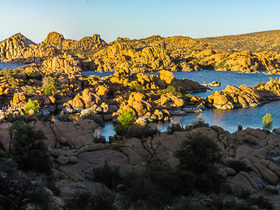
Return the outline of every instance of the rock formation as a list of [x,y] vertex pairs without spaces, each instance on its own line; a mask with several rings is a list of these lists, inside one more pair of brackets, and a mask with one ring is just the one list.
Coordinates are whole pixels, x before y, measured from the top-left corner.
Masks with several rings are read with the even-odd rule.
[[57,48],[65,51],[73,55],[75,54],[75,55],[79,54],[88,53],[95,50],[99,48],[105,47],[107,45],[105,41],[100,38],[100,35],[94,34],[93,36],[89,37],[85,37],[78,41],[75,40],[65,39],[63,35],[56,32],[50,32],[44,42],[45,44],[53,46]]
[[219,109],[227,109],[240,108],[255,107],[261,105],[263,102],[263,98],[256,92],[251,88],[246,86],[247,85],[241,85],[240,87],[236,87],[231,85],[228,85],[224,90],[220,92],[216,91],[211,95],[206,98],[208,107],[211,107]]
[[42,45],[38,45],[33,42],[21,34],[19,33],[1,42],[0,43],[0,60],[3,61],[26,63],[39,63],[43,60],[54,56],[59,53],[58,52],[54,47]]

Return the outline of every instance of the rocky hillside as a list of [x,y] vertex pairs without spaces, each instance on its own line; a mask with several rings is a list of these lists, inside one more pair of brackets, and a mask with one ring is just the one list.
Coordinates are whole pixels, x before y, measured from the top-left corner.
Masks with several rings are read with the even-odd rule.
[[271,31],[267,31],[237,35],[225,36],[196,39],[198,41],[208,45],[212,49],[218,51],[235,52],[239,52],[248,50],[252,52],[274,51],[279,53],[280,51],[280,30],[273,30]]
[[[168,197],[172,197],[176,202],[180,196],[189,196],[200,204],[201,209],[217,209],[222,205],[229,206],[236,205],[238,210],[245,206],[249,209],[270,209],[274,208],[264,208],[266,202],[254,202],[253,197],[263,196],[273,204],[275,209],[279,209],[279,189],[277,188],[280,178],[279,160],[273,160],[272,157],[279,157],[280,153],[279,145],[280,141],[279,135],[265,132],[258,129],[245,128],[231,134],[218,126],[191,128],[186,130],[174,132],[173,134],[162,133],[151,138],[122,138],[115,136],[110,138],[110,142],[97,143],[92,136],[92,132],[98,125],[91,120],[80,120],[75,123],[71,122],[63,122],[45,123],[35,120],[29,124],[36,130],[41,130],[46,136],[45,142],[48,148],[52,165],[51,170],[53,177],[53,187],[47,190],[52,199],[47,201],[55,207],[50,209],[80,209],[72,207],[75,204],[87,206],[88,200],[77,197],[82,195],[101,194],[101,189],[106,190],[106,203],[112,202],[112,206],[123,207],[109,209],[126,209],[137,206],[141,209],[161,209],[165,206],[174,204],[170,201],[164,201]],[[217,146],[222,155],[221,162],[215,166],[215,175],[219,177],[221,183],[214,186],[223,188],[222,193],[206,193],[196,190],[192,192],[179,191],[183,186],[174,185],[180,178],[184,178],[180,185],[190,181],[192,171],[180,171],[179,162],[175,154],[183,146],[182,142],[189,142],[198,132],[201,139],[207,137]],[[9,153],[11,141],[10,129],[12,123],[0,123],[0,150],[2,155]],[[203,188],[211,187],[207,183],[210,175],[199,177]],[[165,193],[169,196],[159,196],[150,201],[149,197],[156,193],[164,194],[160,190],[174,193]],[[101,174],[106,179],[97,180],[98,172],[103,167]],[[124,174],[129,174],[134,182],[132,186],[126,181],[130,176]],[[151,205],[158,201],[161,206],[156,208]],[[179,178],[171,171],[179,170]],[[161,165],[151,165],[150,169],[148,163],[161,163]],[[144,179],[139,181],[141,174]],[[112,195],[112,201],[107,197]],[[58,189],[57,194],[52,192]],[[34,158],[29,160],[34,163]],[[148,195],[143,197],[143,192]],[[1,175],[2,180],[6,177]],[[130,193],[135,193],[134,197]],[[137,200],[133,199],[136,195]],[[119,178],[121,175],[124,179]],[[190,161],[198,161],[194,159]]]
[[45,44],[38,45],[33,42],[21,34],[19,33],[1,42],[0,43],[0,60],[3,61],[19,62],[24,63],[30,63],[34,62],[37,63],[47,58],[55,56],[58,52],[56,48],[49,46],[43,45]]
[[0,60],[5,62],[10,61],[14,62],[35,63],[40,64],[45,60],[50,60],[59,55],[68,54],[79,63],[80,70],[115,71],[121,69],[130,70],[133,72],[140,72],[155,71],[167,69],[173,71],[198,71],[201,69],[212,69],[217,70],[251,72],[270,71],[274,74],[279,74],[280,63],[279,44],[279,31],[262,32],[242,35],[196,39],[184,36],[175,36],[166,38],[159,36],[153,36],[137,40],[131,40],[127,38],[120,38],[108,44],[96,34],[90,37],[85,37],[78,41],[75,40],[65,39],[63,35],[56,32],[51,32],[43,42],[37,45],[19,33],[1,42],[0,43]]
[[93,36],[89,37],[85,37],[78,41],[69,39],[65,39],[63,35],[56,32],[51,32],[43,42],[45,44],[53,46],[57,48],[65,51],[73,55],[83,54],[90,55],[94,54],[98,49],[107,46],[106,42],[100,38],[100,35],[94,34]]

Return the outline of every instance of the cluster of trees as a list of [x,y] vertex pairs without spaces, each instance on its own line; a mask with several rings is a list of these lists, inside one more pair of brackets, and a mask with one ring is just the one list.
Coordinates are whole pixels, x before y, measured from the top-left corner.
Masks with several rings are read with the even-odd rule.
[[11,135],[12,137],[10,153],[4,155],[0,160],[0,209],[25,209],[29,204],[35,208],[48,209],[50,201],[50,197],[46,190],[46,183],[44,180],[48,179],[51,175],[50,171],[51,167],[48,150],[44,142],[46,138],[43,132],[35,130],[32,126],[22,121],[16,121],[10,128]]

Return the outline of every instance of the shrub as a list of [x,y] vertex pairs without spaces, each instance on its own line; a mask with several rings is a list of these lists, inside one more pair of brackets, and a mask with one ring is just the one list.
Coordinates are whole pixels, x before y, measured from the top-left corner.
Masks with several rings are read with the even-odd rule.
[[6,119],[8,122],[12,122],[13,123],[19,121],[25,122],[28,123],[35,121],[37,121],[35,120],[37,119],[32,116],[21,115],[17,116],[14,117],[14,116],[10,114],[11,115],[8,115]]
[[73,122],[74,120],[74,119],[65,114],[62,114],[57,116],[57,120],[63,122]]
[[35,114],[38,114],[39,112],[39,105],[37,100],[32,101],[30,98],[26,104],[25,103],[24,110],[26,115],[28,115],[28,112],[31,110],[33,110]]
[[192,178],[191,184],[193,182],[194,187],[200,191],[206,193],[215,191],[219,190],[219,186],[221,182],[221,179],[217,171],[216,164],[220,162],[222,157],[221,152],[217,144],[213,142],[210,138],[199,133],[196,133],[188,139],[184,140],[181,145],[179,150],[175,151],[175,155],[179,160],[179,173],[182,179],[184,176],[188,177],[184,180]]
[[55,195],[59,195],[60,193],[60,191],[59,186],[58,188],[55,182],[56,180],[54,175],[52,174],[47,174],[43,176],[43,180],[46,184],[47,188],[51,190],[54,194]]
[[93,171],[93,179],[95,182],[99,182],[105,184],[108,188],[113,189],[115,189],[118,184],[120,183],[121,179],[121,177],[119,171],[119,167],[114,166],[112,167],[109,166],[107,162],[108,161],[105,161],[102,167],[94,168]]
[[10,159],[0,159],[0,175],[1,173],[0,180],[0,209],[16,209],[26,209],[32,205],[36,209],[48,209],[48,205],[50,201],[50,198],[47,192],[43,183],[39,181],[35,180],[35,177],[28,177],[22,173],[18,172],[16,163]]
[[135,85],[134,83],[131,87],[130,85],[130,89],[131,91],[140,92],[140,93],[144,91],[144,88],[141,84],[137,83]]
[[249,200],[252,194],[253,193],[249,190],[242,190],[237,196],[241,199],[245,200]]
[[34,87],[30,86],[26,86],[25,91],[26,96],[30,97],[34,95],[35,95],[34,89],[36,89]]
[[56,90],[56,89],[60,84],[60,83],[57,77],[44,77],[43,80],[43,87],[45,95],[50,96],[55,94]]
[[88,112],[88,113],[82,115],[82,119],[87,119],[92,120],[98,124],[102,127],[106,126],[105,125],[104,121],[102,117],[97,115],[92,112]]
[[118,118],[118,120],[122,126],[128,127],[133,125],[135,121],[133,114],[133,113],[134,112],[130,111],[123,110],[121,115]]
[[168,86],[167,88],[162,90],[158,90],[157,93],[158,95],[162,95],[168,93],[169,93],[173,95],[178,97],[182,97],[182,93],[181,92],[183,92],[182,88],[180,88],[180,91],[177,91],[175,87],[173,86]]
[[43,140],[47,139],[44,134],[41,130],[36,131],[31,125],[19,121],[12,124],[10,129],[12,136],[12,154],[14,159],[17,163],[19,168],[26,171],[32,171],[40,173],[45,172],[49,172],[51,168],[49,157],[49,153],[47,148],[43,141]]
[[141,125],[133,125],[129,127],[125,126],[120,125],[122,124],[118,124],[114,126],[114,130],[115,129],[117,135],[125,136],[126,138],[130,138],[134,137],[139,138],[146,138],[150,136],[152,137],[158,133],[160,133],[160,132],[157,128],[153,128],[148,125],[143,126]]
[[209,125],[210,124],[206,123],[204,116],[201,114],[200,113],[197,117],[197,120],[196,121],[192,121],[191,123],[193,128],[202,127],[209,127]]
[[189,94],[186,94],[185,97],[186,100],[189,101],[193,98],[193,95]]
[[47,84],[43,86],[45,95],[50,96],[52,95],[53,90],[50,84]]
[[273,208],[272,202],[271,204],[267,199],[266,199],[262,196],[260,196],[255,199],[253,199],[254,204],[256,204],[259,208],[264,209],[272,210]]
[[5,77],[9,85],[12,85],[10,86],[15,87],[17,84],[17,82],[15,78],[15,74],[16,74],[18,70],[14,69],[16,70],[8,69],[4,68],[1,72],[1,75]]
[[187,197],[184,197],[180,198],[179,202],[178,202],[174,205],[173,205],[171,209],[174,210],[203,210],[205,209],[202,205],[195,201],[194,201]]
[[258,83],[257,84],[257,85],[253,87],[254,92],[255,91],[259,89],[258,88],[262,87],[260,86],[265,86],[266,83],[264,82],[260,82]]
[[50,114],[40,114],[36,115],[37,118],[38,119],[43,122],[51,122],[52,121],[52,117],[54,117]]
[[174,123],[176,124],[172,123],[170,124],[172,125],[168,125],[167,129],[167,133],[170,134],[172,134],[176,131],[183,131],[184,130],[183,125],[179,123]]
[[237,173],[241,171],[250,172],[251,170],[246,164],[238,160],[233,160],[235,161],[230,161],[227,163],[228,167],[229,167],[235,170]]
[[116,209],[114,205],[114,201],[115,199],[113,195],[107,190],[106,189],[102,189],[95,193],[85,192],[80,192],[75,195],[73,200],[67,209],[85,209],[104,210],[112,210]]
[[[170,169],[165,165],[156,160],[148,161],[145,169],[142,174],[138,174],[133,171],[126,174],[124,178],[124,182],[127,189],[125,193],[130,202],[137,202],[142,201],[142,206],[136,206],[142,209],[163,209],[164,206],[171,203],[171,194],[169,188],[177,182],[176,178],[174,178],[172,173]],[[178,190],[177,186],[173,187],[174,191]]]
[[271,116],[271,114],[267,113],[266,114],[263,118],[262,121],[263,125],[263,129],[266,130],[271,130],[272,126],[273,120]]
[[106,139],[105,136],[100,135],[98,136],[94,136],[93,142],[96,143],[106,143]]
[[33,77],[33,72],[28,72],[26,73],[27,79],[32,79]]

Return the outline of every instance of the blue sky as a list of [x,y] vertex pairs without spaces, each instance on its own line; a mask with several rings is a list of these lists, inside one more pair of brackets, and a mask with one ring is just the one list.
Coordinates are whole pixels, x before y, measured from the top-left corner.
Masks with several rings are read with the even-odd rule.
[[178,35],[189,36],[193,38],[238,34],[268,30],[280,29],[280,0],[191,0],[92,0],[0,0],[0,41],[5,39],[19,32],[35,42],[38,43],[44,40],[49,32],[55,31],[63,34],[65,38],[78,40],[85,36],[90,36],[94,34],[100,34],[102,39],[108,42],[115,40],[118,37],[127,37],[133,39],[144,38],[153,35],[160,35],[164,37]]

